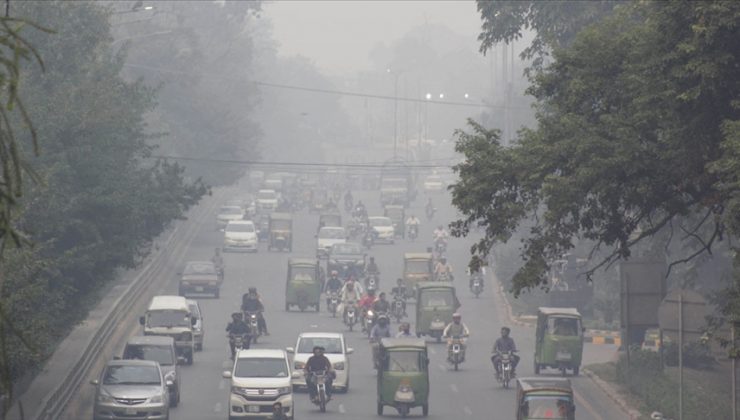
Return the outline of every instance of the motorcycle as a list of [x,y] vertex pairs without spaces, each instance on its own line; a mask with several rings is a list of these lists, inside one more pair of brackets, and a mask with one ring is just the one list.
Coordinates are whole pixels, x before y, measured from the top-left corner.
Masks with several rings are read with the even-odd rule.
[[371,229],[370,229],[365,232],[365,233],[362,239],[362,244],[365,248],[370,249],[374,243],[376,238],[375,238],[377,234]]
[[471,291],[475,296],[477,299],[483,290],[483,279],[479,276],[474,276],[472,280]]
[[415,241],[418,237],[418,226],[414,225],[410,225],[409,228],[408,236],[411,241]]
[[502,384],[503,388],[508,388],[510,382],[513,377],[512,372],[512,352],[505,352],[499,354],[499,358],[497,364],[497,378],[498,382]]
[[316,398],[312,401],[314,404],[319,406],[321,412],[326,412],[326,405],[329,401],[329,397],[327,393],[327,371],[316,371],[311,373],[312,379],[311,378],[312,386],[316,386]]
[[442,255],[447,252],[447,243],[446,239],[442,238],[436,238],[435,241],[434,245],[434,249],[437,254]]
[[368,309],[363,318],[363,331],[367,332],[368,336],[369,336],[375,321],[375,313],[372,309]]
[[443,282],[454,281],[454,278],[452,274],[448,271],[443,271],[445,272],[437,273],[436,276],[436,281]]
[[347,325],[350,331],[353,331],[354,326],[357,322],[356,306],[353,301],[352,303],[348,303],[348,306],[345,311],[344,319],[345,325]]
[[251,339],[253,344],[257,344],[258,338],[261,334],[261,331],[259,327],[259,311],[245,311],[245,318],[247,322],[250,327],[250,331],[252,331]]
[[244,349],[249,349],[249,345],[250,339],[248,334],[231,334],[227,336],[229,337],[230,345],[233,344],[234,351],[232,354],[231,359],[234,360],[235,356],[240,351]]
[[399,322],[405,316],[404,301],[399,295],[395,295],[391,306],[392,308],[392,313],[397,322]]
[[454,366],[454,370],[457,371],[459,366],[465,359],[465,342],[464,338],[460,337],[453,337],[448,340],[448,361]]
[[337,292],[336,291],[332,291],[329,295],[327,308],[328,310],[332,315],[332,317],[336,317],[336,314],[337,308],[339,304],[339,297]]
[[365,288],[368,290],[372,289],[377,290],[379,289],[379,276],[377,273],[373,273],[368,275],[365,279]]
[[432,206],[427,206],[425,210],[426,215],[428,219],[432,219],[433,218],[435,214],[437,209]]

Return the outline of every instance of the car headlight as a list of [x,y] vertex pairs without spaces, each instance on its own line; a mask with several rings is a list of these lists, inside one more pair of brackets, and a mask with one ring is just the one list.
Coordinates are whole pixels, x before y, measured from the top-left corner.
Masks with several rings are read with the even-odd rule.
[[283,387],[277,388],[277,391],[278,395],[286,395],[291,393],[292,391],[292,386],[285,386],[287,387]]
[[165,400],[164,399],[162,395],[158,395],[151,397],[149,400],[150,403],[161,403]]
[[176,372],[174,371],[169,371],[165,376],[165,381],[170,381],[175,382],[176,378]]
[[237,241],[233,239],[229,238],[226,238],[225,241],[226,244],[232,245],[237,243]]
[[344,362],[338,362],[333,364],[333,368],[337,370],[343,370],[345,369],[345,365]]
[[97,399],[97,401],[103,403],[111,403],[115,401],[115,399],[110,395],[102,391],[98,394]]
[[302,370],[305,368],[305,364],[304,362],[296,361],[294,363],[294,369],[298,370]]
[[236,386],[232,386],[231,388],[231,392],[235,394],[244,395],[246,395],[247,389],[247,388],[238,387]]

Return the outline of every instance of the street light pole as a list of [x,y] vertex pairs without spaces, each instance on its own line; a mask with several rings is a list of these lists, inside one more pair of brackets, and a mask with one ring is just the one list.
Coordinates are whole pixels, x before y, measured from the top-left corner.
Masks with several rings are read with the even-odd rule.
[[394,142],[393,155],[394,161],[397,157],[397,151],[398,129],[398,85],[400,73],[394,73],[395,78],[394,83]]

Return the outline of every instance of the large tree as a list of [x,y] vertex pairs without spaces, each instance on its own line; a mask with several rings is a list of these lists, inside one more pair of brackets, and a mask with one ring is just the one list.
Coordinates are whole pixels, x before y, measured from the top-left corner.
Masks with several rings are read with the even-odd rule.
[[[597,23],[580,28],[567,46],[552,45],[553,63],[534,74],[529,92],[537,99],[537,128],[522,130],[516,144],[509,148],[501,147],[496,130],[487,130],[472,122],[470,132],[459,131],[457,149],[467,157],[457,168],[461,180],[453,189],[453,201],[465,216],[455,224],[457,234],[465,234],[470,226],[479,225],[486,229],[486,236],[472,249],[476,257],[484,256],[496,242],[508,240],[524,220],[536,220],[523,242],[523,266],[514,277],[514,293],[544,284],[548,263],[573,247],[575,237],[594,241],[596,247],[610,247],[603,264],[629,257],[632,246],[673,224],[677,231],[700,244],[698,251],[706,252],[728,233],[737,233],[737,202],[738,187],[737,156],[740,80],[736,77],[740,62],[740,2],[674,2],[638,2],[622,4]],[[494,35],[484,33],[481,38],[488,39]]]

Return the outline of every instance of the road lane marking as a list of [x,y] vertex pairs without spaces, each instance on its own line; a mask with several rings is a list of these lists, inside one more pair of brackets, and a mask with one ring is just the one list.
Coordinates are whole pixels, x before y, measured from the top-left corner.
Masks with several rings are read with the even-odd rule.
[[472,416],[472,414],[473,414],[471,409],[467,406],[465,406],[463,410],[468,416]]
[[459,390],[456,384],[451,384],[450,386],[451,390],[455,393],[458,393],[459,391]]
[[345,414],[346,413],[345,408],[343,404],[340,404],[338,408],[340,413],[343,414]]
[[603,417],[588,403],[586,399],[581,396],[580,393],[574,392],[574,396],[581,406],[585,408],[596,420],[603,420]]
[[215,404],[214,408],[214,412],[219,413],[222,411],[222,404],[219,402]]

